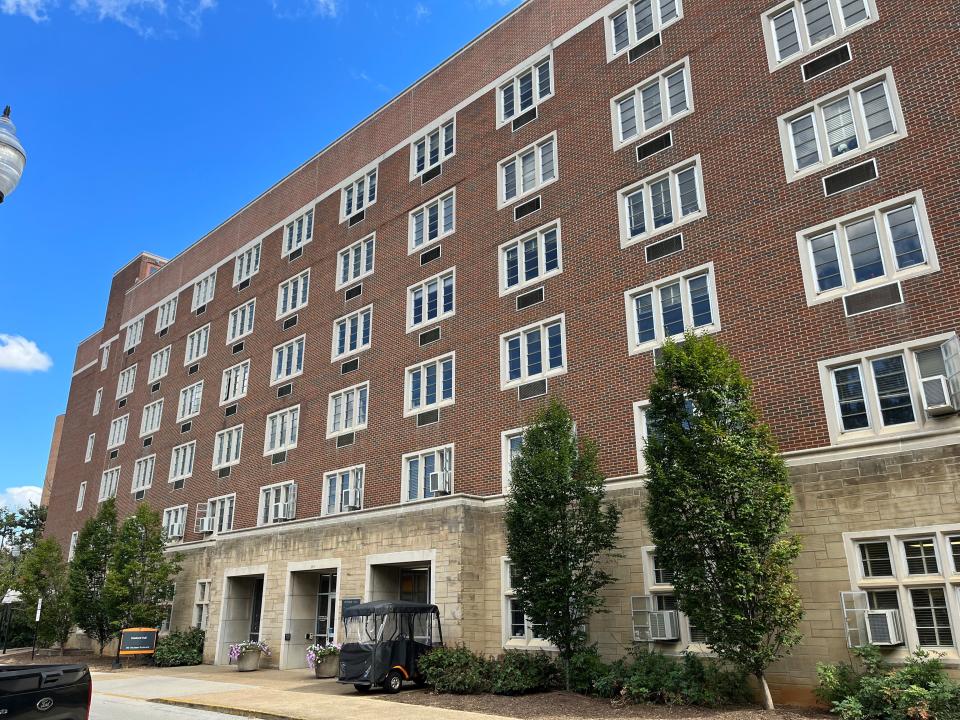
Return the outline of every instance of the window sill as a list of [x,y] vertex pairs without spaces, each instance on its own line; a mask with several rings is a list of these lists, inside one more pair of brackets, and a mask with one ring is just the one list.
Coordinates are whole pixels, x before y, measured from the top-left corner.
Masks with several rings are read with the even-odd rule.
[[370,344],[352,351],[349,351],[343,354],[337,355],[333,355],[331,358],[331,363],[343,362],[370,349]]
[[903,439],[953,430],[960,426],[960,416],[954,415],[937,419],[924,417],[921,421],[883,429],[876,431],[869,430],[844,433],[840,432],[830,439],[833,446],[845,446],[868,445],[892,439]]
[[690,223],[701,219],[707,216],[707,210],[702,210],[687,216],[676,222],[654,229],[653,231],[636,236],[626,236],[621,233],[620,242],[621,249],[625,249],[634,245],[644,243],[662,235],[674,232],[679,228],[684,226]]
[[[622,56],[629,56],[630,51],[642,44],[659,33],[661,33],[665,30],[681,20],[683,16],[681,15],[661,25],[656,30],[632,42],[627,46],[619,50],[612,50],[612,41],[607,40],[607,62],[609,63]],[[606,32],[609,33],[610,17],[606,17],[604,21],[607,27]]]
[[520,386],[540,380],[560,376],[568,373],[566,366],[532,376],[525,377],[521,379],[506,381],[501,381],[501,390],[504,391],[514,389]]
[[930,264],[924,264],[888,275],[875,278],[849,287],[831,289],[822,293],[808,293],[806,304],[810,307],[842,299],[847,296],[855,294],[886,285],[934,273],[940,270],[939,266],[934,266]]
[[[907,130],[903,130],[874,142],[868,142],[862,146],[827,161],[821,161],[814,165],[800,170],[794,169],[789,137],[787,139],[787,151],[791,153],[789,157],[789,163],[786,167],[787,182],[791,183],[819,173],[838,169],[849,161],[867,154],[893,143],[908,137]],[[785,127],[789,127],[788,121]]]
[[372,269],[371,271],[360,275],[351,279],[344,283],[337,282],[335,285],[335,291],[339,292],[339,291],[350,288],[357,283],[362,281],[368,277],[372,276],[374,272]]
[[[662,339],[651,341],[638,345],[631,345],[629,352],[630,355],[639,355],[647,352],[651,352],[663,347],[668,340],[678,343],[682,342],[687,331]],[[692,329],[693,333],[697,336],[717,333],[722,329],[719,321],[710,325]]]
[[[530,190],[524,192],[513,197],[508,200],[498,200],[498,210],[502,210],[523,200],[531,197],[541,192],[545,188],[557,182],[558,176],[540,184]],[[556,166],[557,164],[555,161],[555,174],[557,171]],[[554,137],[554,142],[556,142]]]
[[[523,109],[517,108],[513,115],[508,118],[503,118],[501,113],[498,107],[496,129],[498,130],[504,127],[511,125],[512,121],[530,110],[537,109],[539,115],[539,107],[546,103],[556,95],[556,88],[554,87],[553,91],[545,97],[541,98],[535,102],[529,107]],[[544,60],[546,55],[530,65],[531,69]],[[556,71],[551,66],[551,83],[555,85],[555,79],[552,74]],[[499,99],[497,103],[499,107]]]
[[529,641],[513,638],[503,642],[503,648],[506,650],[531,651],[558,652],[558,648],[548,641],[535,639]]
[[407,327],[406,334],[410,334],[416,332],[421,332],[434,326],[449,318],[455,316],[455,311],[442,315],[423,323]]
[[679,121],[694,113],[694,108],[688,110],[678,114],[671,118],[666,122],[644,131],[643,133],[632,137],[626,140],[620,140],[614,139],[613,146],[615,153],[627,148],[632,147],[665,131]]
[[415,408],[405,408],[403,416],[404,418],[411,417],[427,412],[453,406],[455,403],[455,398],[453,399],[430,405],[426,405]]
[[501,287],[499,294],[500,297],[507,297],[514,294],[522,292],[526,290],[542,284],[547,280],[563,273],[563,269],[562,265],[558,269],[550,271],[531,280],[525,281],[517,285],[508,287]]
[[[768,61],[770,74],[827,49],[833,44],[853,34],[874,23],[879,19],[875,9],[871,8],[873,12],[872,16],[837,34],[808,48],[807,50],[783,60],[777,60],[775,51],[768,38]],[[768,24],[770,13],[766,13],[763,23]]]
[[272,458],[272,456],[282,453],[288,452],[296,448],[297,446],[295,443],[294,445],[277,448],[266,450],[263,453],[263,457],[268,458]]
[[365,424],[337,431],[330,433],[329,431],[325,436],[327,440],[334,439],[342,436],[356,433],[367,429],[367,425]]
[[408,243],[408,256],[414,255],[432,247],[440,243],[447,238],[452,237],[456,231],[455,229],[445,234],[442,234],[435,238],[434,239],[426,240],[419,245],[415,246],[411,243]]

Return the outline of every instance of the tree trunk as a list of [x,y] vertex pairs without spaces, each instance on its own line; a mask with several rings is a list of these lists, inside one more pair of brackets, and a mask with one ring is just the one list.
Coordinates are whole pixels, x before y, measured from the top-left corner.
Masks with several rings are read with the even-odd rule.
[[763,698],[763,705],[765,710],[773,710],[774,706],[771,693],[766,679],[764,673],[757,673],[756,676],[760,684]]

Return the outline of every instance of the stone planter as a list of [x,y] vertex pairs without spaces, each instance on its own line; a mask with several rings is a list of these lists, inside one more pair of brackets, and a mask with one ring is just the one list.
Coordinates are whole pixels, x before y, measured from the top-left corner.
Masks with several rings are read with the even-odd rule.
[[337,677],[339,668],[339,654],[329,655],[316,662],[314,668],[316,678],[333,678]]
[[237,664],[238,671],[243,672],[255,671],[259,669],[260,659],[262,654],[260,650],[246,650],[238,657]]

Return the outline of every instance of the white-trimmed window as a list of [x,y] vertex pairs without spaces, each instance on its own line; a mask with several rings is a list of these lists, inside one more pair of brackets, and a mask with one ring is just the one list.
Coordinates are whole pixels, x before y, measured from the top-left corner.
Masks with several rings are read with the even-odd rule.
[[621,54],[682,18],[683,12],[681,0],[635,0],[625,4],[608,16],[606,27],[608,61]]
[[235,503],[236,497],[234,493],[229,495],[222,496],[209,499],[205,506],[206,518],[212,518],[209,527],[208,532],[213,535],[220,533],[229,531],[233,529]]
[[513,461],[519,454],[522,446],[523,438],[526,428],[517,428],[517,429],[505,431],[501,433],[501,453],[502,475],[502,490],[504,494],[509,493],[511,488],[512,468]]
[[960,343],[954,334],[945,334],[824,361],[818,364],[829,428],[833,442],[840,442],[886,435],[910,433],[925,428],[956,425],[955,409],[960,398]]
[[356,466],[326,473],[323,486],[322,509],[322,515],[329,515],[360,510],[363,506],[363,493],[365,465]]
[[159,333],[165,329],[169,328],[175,322],[178,300],[178,296],[174,296],[160,305],[157,312],[155,332]]
[[162,521],[163,528],[168,542],[180,539],[184,536],[186,525],[188,509],[188,505],[181,505],[164,509]]
[[446,159],[454,155],[455,151],[455,118],[451,118],[440,125],[431,129],[411,144],[411,180],[438,166]]
[[560,235],[560,221],[557,220],[501,245],[499,249],[500,281],[500,296],[531,286],[562,272],[562,261]]
[[536,62],[519,73],[498,88],[498,127],[512,119],[535,107],[553,95],[552,57],[546,57]]
[[454,188],[426,203],[409,214],[409,232],[408,255],[434,243],[451,234],[455,231],[455,200],[456,192]]
[[282,257],[286,257],[295,251],[301,248],[312,240],[314,227],[314,211],[311,209],[285,225],[284,232],[284,238],[282,252]]
[[455,370],[455,353],[451,353],[405,369],[405,416],[454,404]]
[[502,558],[501,582],[503,597],[503,648],[519,650],[530,649],[544,650],[553,648],[552,644],[539,634],[539,626],[532,623],[529,618],[525,616],[516,600],[514,591],[515,577],[509,558]]
[[291,520],[296,517],[297,494],[297,483],[290,481],[285,482],[261,488],[258,515],[258,525],[266,525]]
[[302,374],[303,370],[306,335],[302,335],[274,348],[271,381],[271,385],[277,384],[286,381]]
[[376,202],[377,196],[377,168],[376,167],[362,173],[350,181],[342,188],[341,215],[341,222]]
[[849,293],[894,280],[935,272],[939,268],[922,194],[918,191],[844,216],[836,220],[798,232],[798,243],[808,305],[829,301]]
[[331,438],[343,434],[365,429],[367,425],[369,381],[361,384],[330,394],[328,404],[328,421],[326,437]]
[[100,369],[102,371],[108,367],[110,354],[110,345],[109,343],[102,347]]
[[142,437],[153,434],[159,430],[161,423],[164,401],[162,398],[144,406],[141,421],[139,436]]
[[226,340],[226,344],[232,344],[252,333],[254,328],[256,302],[256,298],[254,298],[233,310],[229,313]]
[[710,333],[721,330],[717,304],[713,265],[710,263],[644,286],[626,291],[624,295],[629,339],[629,353],[635,354],[658,347],[668,339],[680,340],[687,331]]
[[264,456],[266,456],[296,448],[297,444],[300,418],[300,406],[298,405],[271,414],[266,418],[264,452]]
[[630,597],[634,642],[648,642],[667,643],[673,646],[685,649],[690,645],[707,643],[705,634],[692,625],[687,617],[679,611],[674,590],[672,573],[660,565],[654,545],[641,548],[644,590],[649,594]]
[[98,388],[95,394],[92,413],[92,416],[96,416],[99,415],[100,410],[102,402],[103,388]]
[[611,108],[614,132],[614,147],[619,148],[671,123],[693,111],[689,58],[685,58],[679,62],[640,83],[611,101]]
[[850,34],[876,20],[878,16],[875,0],[790,0],[779,3],[762,16],[770,70],[775,70],[815,51],[835,40]]
[[515,155],[500,162],[498,166],[498,208],[503,208],[557,180],[558,174],[556,133],[554,133],[523,149]]
[[336,361],[360,352],[369,348],[371,340],[372,304],[364,308],[335,320],[333,328],[333,340],[331,361]]
[[196,441],[193,441],[174,447],[171,452],[171,458],[168,478],[168,482],[174,482],[187,479],[191,477],[193,472],[196,446]]
[[153,384],[167,375],[169,371],[171,352],[171,346],[169,345],[155,352],[151,356],[148,374],[148,383]]
[[202,380],[181,390],[179,398],[177,418],[177,422],[182,422],[199,414],[201,407],[204,382]]
[[534,380],[567,373],[567,366],[564,315],[561,314],[504,334],[500,336],[501,362],[501,389],[507,389]]
[[243,433],[243,424],[218,432],[215,437],[212,469],[217,470],[235,465],[240,462]]
[[261,248],[262,242],[257,242],[256,244],[236,255],[233,282],[234,287],[244,281],[248,280],[259,271],[260,265]]
[[156,462],[156,455],[154,454],[137,460],[134,465],[131,492],[134,493],[145,491],[151,487],[153,481]]
[[134,389],[137,369],[137,363],[121,372],[118,378],[118,382],[116,396],[118,400],[132,393]]
[[278,295],[276,319],[280,319],[305,307],[308,303],[309,296],[310,270],[309,269],[281,283],[278,288]]
[[98,496],[98,502],[102,502],[108,499],[116,497],[121,470],[120,466],[106,470],[102,473]]
[[209,344],[210,324],[208,324],[187,335],[185,351],[184,365],[189,365],[201,359],[207,355]]
[[407,333],[411,331],[442,320],[455,314],[455,268],[451,268],[435,275],[420,283],[410,286],[407,291]]
[[124,352],[136,347],[141,341],[144,327],[145,317],[140,317],[129,325],[126,328],[124,343]]
[[206,631],[209,615],[210,597],[212,584],[210,580],[201,580],[197,582],[192,626]]
[[79,531],[73,531],[71,535],[68,551],[67,558],[67,563],[71,562],[74,558],[76,550],[76,546],[78,541]]
[[213,300],[215,291],[217,271],[213,271],[199,280],[194,284],[191,307],[191,311],[195,311],[202,306],[204,306]]
[[649,406],[649,400],[644,400],[633,403],[633,407],[636,453],[637,453],[637,471],[638,475],[646,475],[647,469],[646,459],[644,453],[651,428],[647,417],[647,413]]
[[851,84],[812,103],[782,116],[778,119],[786,174],[788,181],[814,173],[905,137],[906,131],[892,70],[888,68],[879,73]]
[[402,502],[414,501],[452,493],[454,485],[454,445],[448,445],[404,455],[402,462]]
[[622,189],[618,193],[621,247],[626,247],[666,232],[705,216],[707,212],[704,197],[704,184],[699,155]]
[[85,499],[87,483],[88,482],[84,481],[79,484],[76,506],[76,512],[82,511]]
[[375,241],[375,233],[352,244],[338,253],[338,274],[335,289],[340,289],[373,273],[374,269]]
[[129,420],[129,413],[118,418],[114,419],[111,423],[108,436],[107,451],[123,445],[125,443]]
[[225,405],[234,402],[246,396],[248,388],[250,369],[250,359],[224,370],[222,377],[221,385],[220,400],[219,405]]

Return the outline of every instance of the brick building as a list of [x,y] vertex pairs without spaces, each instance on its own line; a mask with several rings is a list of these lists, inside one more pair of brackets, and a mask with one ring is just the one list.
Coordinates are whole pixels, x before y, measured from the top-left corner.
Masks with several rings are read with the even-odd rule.
[[958,309],[942,300],[960,281],[959,107],[948,89],[960,80],[956,3],[932,0],[920,9],[904,0],[620,0],[531,0],[172,260],[142,254],[114,276],[103,326],[78,348],[50,500],[51,528],[64,545],[104,498],[115,494],[122,516],[142,500],[163,511],[172,542],[185,558],[169,622],[207,627],[206,660],[225,664],[228,643],[257,636],[270,642],[280,668],[301,667],[309,637],[335,637],[335,617],[345,601],[428,597],[442,607],[446,637],[488,652],[543,646],[511,604],[501,519],[510,461],[529,413],[549,393],[569,402],[581,433],[596,438],[611,497],[624,510],[618,580],[607,592],[610,611],[591,624],[591,638],[613,656],[638,639],[668,652],[706,649],[701,636],[677,613],[643,521],[644,402],[658,345],[687,329],[717,333],[755,382],[757,399],[791,466],[797,502],[793,523],[805,546],[796,568],[806,611],[803,644],[771,674],[780,698],[806,697],[817,660],[846,657],[848,640],[886,642],[894,660],[922,645],[960,663],[960,539]]

